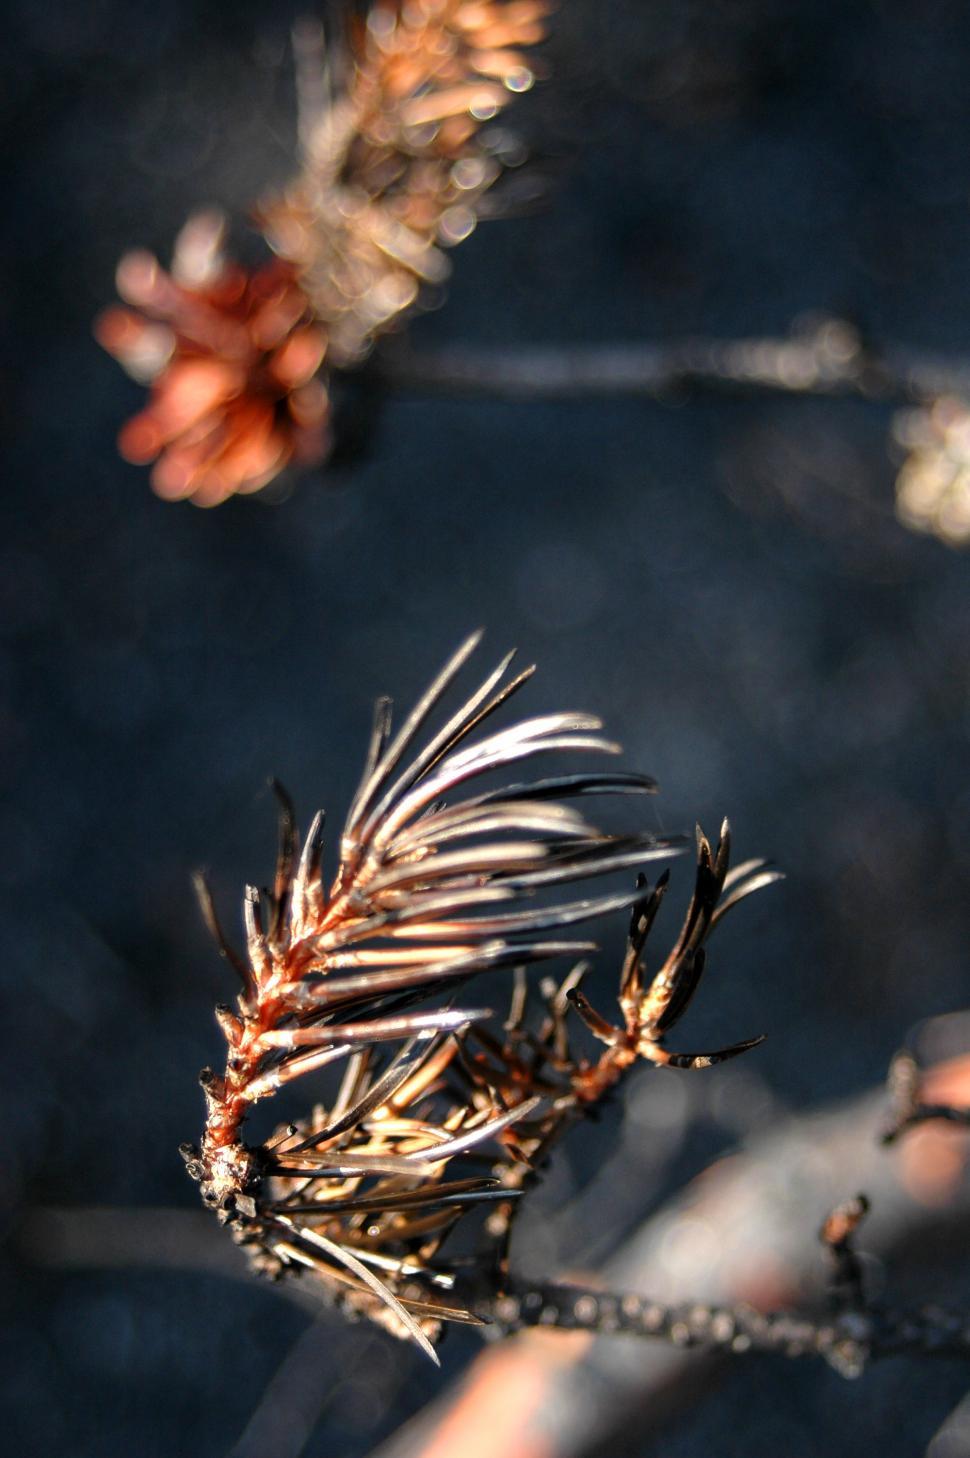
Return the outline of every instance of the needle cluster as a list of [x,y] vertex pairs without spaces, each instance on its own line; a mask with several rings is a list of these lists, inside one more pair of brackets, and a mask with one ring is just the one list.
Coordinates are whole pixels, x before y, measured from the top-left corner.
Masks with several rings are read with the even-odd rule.
[[[466,1273],[442,1252],[446,1237],[471,1210],[487,1206],[480,1269],[501,1289],[515,1205],[556,1138],[640,1060],[681,1068],[704,1068],[754,1047],[758,1037],[707,1053],[671,1053],[665,1039],[688,1006],[704,971],[706,939],[729,909],[778,874],[753,861],[730,873],[727,824],[715,849],[698,831],[695,888],[682,929],[667,958],[648,971],[645,946],[666,888],[666,873],[652,886],[641,871],[633,890],[562,898],[561,886],[668,858],[686,848],[682,837],[604,833],[575,804],[591,796],[650,794],[656,782],[631,772],[576,772],[481,790],[481,777],[548,752],[618,753],[596,717],[579,713],[548,714],[479,736],[476,732],[531,677],[531,668],[509,679],[510,654],[440,728],[424,737],[425,725],[479,639],[465,642],[394,733],[389,700],[379,700],[362,778],[340,837],[339,863],[329,890],[322,877],[323,815],[317,815],[301,847],[290,804],[281,791],[280,843],[274,886],[246,892],[247,956],[236,955],[223,936],[204,883],[199,888],[211,926],[243,982],[237,1007],[216,1010],[229,1047],[224,1075],[202,1071],[208,1114],[200,1147],[182,1146],[204,1200],[248,1247],[259,1270],[275,1276],[309,1269],[341,1304],[416,1340],[430,1352],[443,1320],[474,1321]],[[573,936],[571,928],[625,908],[631,916],[616,1025],[595,1011],[580,987],[596,944]],[[333,1064],[344,1069],[335,1097],[254,1148],[243,1141],[243,1126],[253,1104]],[[513,976],[510,1006],[498,1027],[491,1008],[464,995],[473,979],[504,969]],[[573,962],[565,978],[530,986],[526,968],[560,957]],[[591,1059],[575,1045],[583,1023],[604,1048]]]
[[214,507],[235,493],[259,491],[291,462],[308,466],[324,460],[330,445],[329,372],[360,364],[378,336],[397,326],[450,271],[444,250],[470,236],[480,215],[484,198],[507,164],[521,159],[505,135],[487,128],[514,96],[530,87],[536,75],[524,49],[544,39],[548,0],[376,0],[327,60],[320,28],[305,24],[297,33],[300,159],[296,175],[279,194],[257,203],[253,215],[276,259],[251,273],[224,257],[221,222],[210,213],[193,216],[178,239],[171,274],[143,250],[127,254],[118,268],[118,288],[126,306],[109,309],[96,321],[96,337],[130,374],[150,387],[149,404],[122,429],[118,447],[127,460],[154,464],[151,481],[158,495]]

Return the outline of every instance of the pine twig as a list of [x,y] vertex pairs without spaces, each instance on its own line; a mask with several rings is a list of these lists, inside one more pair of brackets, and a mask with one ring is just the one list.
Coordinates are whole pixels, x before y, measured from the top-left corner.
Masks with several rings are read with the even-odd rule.
[[853,1235],[870,1210],[869,1201],[863,1193],[836,1207],[825,1220],[818,1235],[830,1258],[830,1299],[834,1308],[841,1313],[864,1312],[866,1307],[862,1265],[853,1247]]
[[733,1354],[768,1353],[789,1357],[821,1356],[845,1376],[858,1376],[872,1360],[892,1356],[970,1358],[970,1315],[934,1305],[912,1310],[847,1310],[833,1316],[815,1316],[792,1311],[760,1312],[745,1304],[723,1305],[700,1303],[665,1304],[632,1293],[620,1294],[555,1283],[514,1286],[498,1301],[478,1303],[476,1313],[495,1322],[504,1334],[533,1327],[589,1332],[599,1335],[627,1334],[655,1338],[682,1349],[693,1348]]
[[970,390],[970,360],[960,356],[938,356],[894,344],[879,348],[865,341],[851,323],[837,318],[824,318],[805,328],[794,328],[789,336],[724,339],[689,337],[673,341],[490,349],[455,347],[416,351],[394,340],[384,344],[379,363],[382,380],[395,391],[524,399],[614,395],[655,396],[690,388],[727,392],[769,392],[782,394],[852,396],[909,402],[933,399],[943,394],[966,395]]
[[599,1335],[625,1334],[662,1340],[676,1347],[737,1354],[766,1353],[793,1358],[819,1355],[845,1377],[859,1377],[872,1360],[889,1356],[970,1358],[970,1314],[933,1305],[911,1310],[895,1310],[867,1302],[862,1265],[853,1247],[853,1237],[870,1210],[867,1198],[861,1194],[837,1206],[825,1220],[818,1235],[830,1258],[829,1298],[833,1311],[828,1316],[792,1310],[760,1311],[745,1303],[722,1305],[699,1302],[667,1304],[633,1292],[617,1294],[564,1283],[511,1282],[499,1298],[469,1303],[476,1315],[492,1323],[502,1335],[535,1327],[590,1332]]
[[[809,1316],[766,1315],[754,1306],[766,1284],[818,1311],[826,1294],[805,1224],[805,1211],[824,1209],[851,1178],[864,1181],[874,1199],[869,1246],[877,1255],[928,1241],[939,1230],[964,1224],[970,1204],[970,1186],[956,1175],[947,1195],[934,1183],[933,1154],[915,1142],[887,1155],[874,1142],[884,1095],[876,1090],[826,1111],[784,1120],[718,1166],[642,1226],[609,1267],[607,1285],[628,1291],[626,1297],[554,1283],[506,1287],[505,1300],[521,1300],[520,1310],[477,1308],[508,1330],[529,1326],[539,1331],[488,1347],[463,1383],[398,1431],[380,1450],[381,1458],[472,1451],[462,1445],[473,1431],[481,1458],[579,1458],[624,1428],[634,1411],[669,1414],[681,1391],[696,1397],[700,1370],[717,1358],[751,1352],[819,1356],[846,1372],[888,1354],[967,1357],[967,1320],[933,1305],[905,1313],[889,1310]],[[162,1265],[237,1278],[246,1276],[246,1263],[200,1211],[63,1208],[27,1211],[18,1245],[29,1260],[53,1268],[130,1268]],[[927,1078],[959,1095],[970,1083],[970,1060],[964,1058],[930,1069]],[[701,1247],[706,1274],[692,1278],[696,1261],[684,1239],[685,1220],[696,1231],[717,1230],[716,1260]],[[275,1288],[280,1296],[319,1308],[319,1293],[305,1282],[282,1282]],[[621,1342],[589,1339],[615,1322],[656,1340]],[[577,1331],[579,1340],[540,1341],[550,1306],[562,1311],[553,1325]],[[698,1300],[681,1299],[692,1288]]]
[[[461,1386],[427,1408],[378,1449],[373,1458],[433,1458],[474,1449],[477,1458],[579,1458],[607,1450],[636,1424],[641,1435],[668,1421],[681,1402],[695,1403],[716,1361],[735,1354],[734,1336],[758,1335],[749,1350],[783,1352],[788,1341],[832,1360],[842,1354],[849,1372],[859,1355],[888,1355],[901,1340],[907,1351],[967,1349],[955,1315],[930,1306],[915,1312],[824,1313],[826,1298],[835,1295],[811,1239],[812,1226],[857,1182],[865,1186],[873,1206],[866,1246],[876,1257],[921,1246],[943,1229],[963,1228],[970,1205],[966,1150],[941,1181],[937,1141],[906,1143],[888,1154],[877,1142],[885,1095],[876,1090],[829,1109],[782,1120],[711,1169],[636,1231],[603,1273],[604,1289],[639,1295],[664,1339],[645,1342],[595,1335],[589,1326],[569,1340],[542,1335],[543,1321],[514,1340],[493,1345],[475,1361]],[[959,1100],[970,1087],[970,1058],[960,1058],[931,1068],[926,1079]],[[811,1313],[806,1327],[764,1313],[781,1306]],[[723,1341],[693,1339],[703,1332],[708,1313]],[[727,1334],[741,1307],[750,1324]]]
[[970,1128],[970,1107],[958,1107],[941,1102],[924,1102],[921,1097],[922,1078],[916,1061],[908,1050],[901,1050],[892,1060],[887,1081],[891,1104],[890,1118],[881,1135],[881,1142],[886,1145],[892,1144],[905,1132],[919,1125],[933,1121],[949,1122],[964,1128]]

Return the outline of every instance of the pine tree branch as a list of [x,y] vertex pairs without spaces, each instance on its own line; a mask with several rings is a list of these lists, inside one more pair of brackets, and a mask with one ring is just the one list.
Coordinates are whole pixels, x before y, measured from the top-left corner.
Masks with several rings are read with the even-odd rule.
[[[931,1306],[906,1314],[881,1310],[814,1316],[835,1293],[815,1238],[822,1217],[854,1188],[865,1188],[873,1205],[864,1247],[878,1257],[925,1243],[943,1229],[963,1226],[970,1204],[967,1143],[948,1126],[927,1125],[888,1153],[877,1141],[887,1107],[881,1089],[823,1111],[786,1119],[707,1171],[677,1199],[645,1222],[608,1266],[603,1279],[609,1291],[627,1292],[633,1319],[657,1324],[659,1340],[648,1342],[602,1335],[585,1325],[569,1337],[536,1329],[490,1348],[472,1366],[459,1388],[431,1405],[378,1449],[373,1458],[440,1458],[455,1451],[476,1458],[577,1458],[612,1447],[634,1422],[640,1435],[669,1419],[680,1403],[697,1401],[718,1360],[741,1349],[801,1354],[813,1349],[848,1373],[861,1370],[857,1360],[901,1351],[967,1355],[967,1319]],[[964,1056],[926,1071],[921,1088],[933,1102],[970,1102],[970,1059]],[[623,1300],[582,1290],[574,1302],[592,1294],[619,1321]],[[596,1326],[593,1305],[580,1308]]]
[[[818,1314],[839,1283],[827,1277],[814,1237],[821,1217],[853,1185],[864,1184],[873,1201],[864,1247],[881,1256],[964,1222],[970,1207],[966,1141],[949,1125],[927,1125],[888,1153],[875,1139],[886,1112],[881,1089],[819,1113],[787,1119],[705,1173],[681,1197],[647,1221],[608,1267],[606,1292],[564,1283],[513,1283],[498,1300],[479,1295],[479,1313],[494,1319],[497,1333],[538,1327],[491,1348],[474,1363],[464,1383],[405,1426],[380,1450],[380,1458],[436,1458],[447,1451],[490,1458],[579,1458],[615,1435],[640,1411],[668,1413],[681,1394],[697,1394],[700,1376],[716,1358],[751,1352],[821,1356],[849,1376],[879,1357],[902,1354],[966,1359],[970,1351],[969,1317],[931,1305],[905,1312],[877,1306]],[[28,1211],[18,1243],[30,1259],[55,1268],[162,1266],[240,1277],[247,1273],[243,1258],[200,1211],[65,1208]],[[924,1072],[919,1088],[932,1103],[970,1102],[970,1058],[958,1058]],[[275,1288],[284,1296],[310,1304],[304,1282],[283,1282]],[[639,1334],[653,1341],[617,1340],[606,1332]]]
[[638,1295],[595,1291],[585,1287],[554,1283],[521,1283],[496,1301],[476,1303],[476,1314],[495,1323],[504,1334],[536,1327],[609,1335],[620,1334],[659,1339],[681,1349],[693,1347],[726,1354],[769,1353],[792,1358],[821,1355],[844,1376],[858,1376],[872,1360],[892,1356],[970,1358],[970,1314],[935,1306],[899,1311],[875,1307],[818,1316],[791,1311],[760,1312],[743,1304],[725,1306],[691,1303],[668,1305]]
[[787,336],[717,340],[699,337],[654,343],[591,344],[497,349],[466,347],[415,350],[398,340],[383,345],[376,367],[384,383],[395,391],[523,399],[613,395],[656,396],[689,388],[728,392],[859,396],[909,402],[932,399],[943,394],[970,394],[970,360],[957,356],[940,356],[894,345],[878,348],[865,342],[849,322],[827,317]]
[[897,1053],[891,1063],[888,1080],[890,1100],[890,1117],[881,1135],[883,1145],[891,1145],[904,1133],[920,1125],[930,1122],[948,1122],[964,1128],[970,1128],[970,1107],[957,1107],[943,1100],[928,1102],[923,1099],[923,1081],[916,1060],[910,1052],[904,1049]]

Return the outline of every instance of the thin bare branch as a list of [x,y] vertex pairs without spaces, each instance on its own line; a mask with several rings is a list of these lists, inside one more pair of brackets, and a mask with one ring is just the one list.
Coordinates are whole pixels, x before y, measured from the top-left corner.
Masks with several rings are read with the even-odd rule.
[[660,396],[683,389],[811,395],[846,395],[902,401],[927,400],[943,394],[970,394],[970,361],[961,356],[941,356],[893,345],[878,349],[864,342],[848,321],[830,318],[785,337],[758,337],[720,340],[695,337],[660,343],[571,345],[496,350],[455,347],[415,352],[396,340],[385,345],[380,357],[381,376],[394,391],[523,399],[621,395]]

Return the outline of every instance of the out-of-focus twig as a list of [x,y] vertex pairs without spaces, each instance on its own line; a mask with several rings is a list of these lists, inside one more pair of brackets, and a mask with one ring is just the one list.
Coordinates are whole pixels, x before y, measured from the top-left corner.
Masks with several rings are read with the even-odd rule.
[[485,350],[454,348],[415,353],[399,342],[388,342],[377,366],[386,386],[395,391],[528,400],[613,396],[659,397],[703,390],[737,394],[772,393],[808,396],[848,396],[882,400],[895,409],[892,423],[893,451],[903,459],[896,481],[896,516],[910,530],[932,534],[950,546],[967,546],[970,532],[970,359],[938,356],[895,345],[876,347],[842,319],[824,319],[794,328],[788,337],[716,340],[693,337],[666,342]]
[[888,1085],[891,1103],[890,1121],[881,1134],[882,1142],[887,1145],[896,1141],[902,1134],[918,1125],[933,1121],[949,1122],[970,1129],[970,1107],[958,1107],[942,1102],[925,1102],[922,1096],[922,1080],[916,1060],[908,1050],[901,1050],[893,1059],[889,1070]]
[[837,1206],[826,1218],[820,1232],[820,1238],[831,1262],[830,1283],[830,1296],[832,1303],[840,1313],[864,1311],[866,1304],[862,1264],[853,1246],[853,1236],[870,1210],[868,1198],[862,1193]]
[[398,391],[531,399],[603,395],[658,395],[686,388],[854,396],[905,401],[932,399],[942,394],[966,394],[970,389],[970,359],[938,356],[892,344],[878,349],[866,343],[848,321],[827,317],[786,336],[719,340],[698,337],[660,342],[482,349],[456,347],[416,351],[397,341],[388,341],[379,361],[383,381]]
[[925,1458],[963,1458],[968,1449],[968,1437],[970,1437],[970,1394],[967,1394],[950,1414],[933,1437],[926,1450]]
[[24,1257],[36,1265],[74,1269],[151,1267],[198,1271],[252,1282],[250,1267],[242,1251],[219,1236],[205,1212],[161,1207],[35,1206],[25,1211],[16,1240]]
[[324,1356],[333,1356],[332,1326],[325,1318],[310,1325],[292,1346],[264,1390],[260,1401],[239,1438],[230,1451],[229,1458],[298,1458],[333,1392],[335,1384],[334,1373],[324,1374]]

